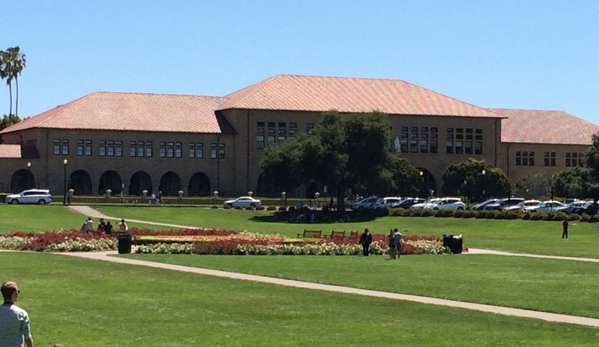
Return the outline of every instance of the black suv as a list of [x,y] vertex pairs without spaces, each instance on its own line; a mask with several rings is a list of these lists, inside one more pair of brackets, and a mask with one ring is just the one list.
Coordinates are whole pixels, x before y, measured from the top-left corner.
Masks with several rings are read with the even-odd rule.
[[578,207],[572,208],[571,213],[574,213],[582,215],[584,213],[591,215],[594,215],[598,213],[599,209],[599,202],[590,202]]
[[504,199],[500,199],[497,203],[489,204],[484,207],[485,210],[502,210],[506,208],[507,207],[519,204],[519,203],[524,201],[524,199],[522,198],[502,198]]

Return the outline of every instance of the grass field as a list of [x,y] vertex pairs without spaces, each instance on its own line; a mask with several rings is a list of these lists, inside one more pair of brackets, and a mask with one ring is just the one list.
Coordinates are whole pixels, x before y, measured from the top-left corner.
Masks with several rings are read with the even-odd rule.
[[[37,205],[14,205],[0,204],[0,234],[4,234],[16,231],[30,232],[31,231],[45,231],[79,229],[87,217],[61,205],[47,205],[43,206]],[[132,223],[128,222],[129,227],[155,229],[171,229],[168,228],[138,223]],[[94,218],[94,225],[97,226],[98,220]],[[111,223],[116,226],[116,220],[112,220]]]
[[41,253],[2,253],[0,259],[3,265],[3,277],[19,281],[21,291],[18,304],[29,311],[36,346],[50,346],[58,341],[67,346],[266,346],[353,346],[397,344],[412,346],[592,346],[597,344],[597,329],[482,313],[466,310],[382,299],[283,287],[251,282],[231,280],[165,270],[95,261]]
[[599,264],[582,262],[485,255],[402,256],[400,260],[389,262],[385,256],[360,257],[352,256],[210,256],[201,255],[188,256],[153,254],[126,255],[141,260],[154,261],[275,277],[385,291],[520,308],[599,318],[599,308],[595,296],[598,281],[596,275]]
[[599,242],[599,224],[580,222],[570,227],[570,239],[561,240],[561,222],[553,222],[517,220],[493,220],[421,217],[384,217],[364,222],[336,223],[316,223],[312,224],[279,222],[274,220],[272,212],[197,208],[126,207],[110,206],[100,206],[96,209],[110,216],[177,224],[251,231],[257,232],[282,234],[294,237],[305,228],[320,229],[327,233],[334,229],[347,230],[361,230],[368,228],[374,233],[387,233],[390,228],[406,229],[412,234],[441,236],[445,234],[463,234],[465,246],[475,248],[484,248],[524,253],[571,256],[598,257],[597,246]]
[[[61,342],[68,346],[172,346],[195,345],[218,346],[354,346],[393,342],[415,346],[481,346],[510,345],[537,346],[589,346],[598,344],[598,329],[509,317],[429,305],[291,288],[73,258],[63,255],[0,252],[3,269],[2,278],[20,281],[22,291],[19,304],[30,311],[37,347]],[[324,256],[219,256],[128,255],[133,258],[318,282],[579,315],[599,318],[599,308],[594,301],[597,264],[571,261],[483,255],[405,256],[398,261],[387,261],[384,257]],[[326,233],[333,229],[360,230],[366,227],[381,234],[394,227],[421,235],[463,234],[466,246],[553,255],[596,256],[595,247],[598,241],[597,224],[579,223],[571,228],[571,239],[562,240],[560,223],[548,222],[400,217],[387,217],[363,222],[323,224],[276,223],[271,212],[192,208],[97,206],[98,210],[112,217],[178,224],[282,234],[293,236],[305,228],[322,229]],[[62,206],[18,206],[0,205],[0,232],[79,228],[85,217]],[[133,227],[161,229],[165,227],[129,223]]]

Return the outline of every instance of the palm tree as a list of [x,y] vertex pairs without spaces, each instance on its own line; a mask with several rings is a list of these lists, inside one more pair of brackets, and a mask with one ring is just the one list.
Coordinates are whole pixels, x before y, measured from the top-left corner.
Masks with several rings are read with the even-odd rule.
[[4,52],[4,66],[2,70],[4,70],[5,78],[7,79],[7,83],[9,87],[10,99],[10,114],[12,114],[12,80],[14,79],[16,87],[16,104],[15,115],[18,116],[18,100],[19,98],[18,77],[26,66],[26,55],[20,51],[19,45],[14,47],[8,48],[6,52]]
[[[0,80],[2,80],[6,79],[8,74],[7,69],[6,61],[7,59],[7,52],[0,50]],[[11,94],[11,111],[12,109],[12,92]]]

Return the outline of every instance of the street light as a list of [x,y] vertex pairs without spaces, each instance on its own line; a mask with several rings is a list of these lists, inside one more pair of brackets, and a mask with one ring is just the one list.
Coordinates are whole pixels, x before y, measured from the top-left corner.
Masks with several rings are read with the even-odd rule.
[[420,196],[423,196],[425,194],[424,189],[424,182],[423,171],[419,171],[420,181]]
[[[481,173],[482,173],[483,177],[483,187],[487,187],[486,186],[486,171],[484,168]],[[485,194],[486,192],[484,188],[483,188],[481,194],[482,192],[482,199],[484,202],[485,198]]]
[[281,192],[282,197],[285,208],[287,204],[286,193],[284,190],[283,192]]
[[27,183],[27,188],[34,188],[32,187],[31,186],[31,168],[31,162],[28,162],[27,165],[28,170]]
[[64,172],[64,184],[63,205],[66,205],[67,203],[67,166],[68,160],[66,159],[63,160]]

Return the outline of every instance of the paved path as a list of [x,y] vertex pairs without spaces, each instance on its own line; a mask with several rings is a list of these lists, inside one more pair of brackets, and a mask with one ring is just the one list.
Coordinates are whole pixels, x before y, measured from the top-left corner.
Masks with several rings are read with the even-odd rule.
[[[599,319],[584,317],[497,306],[442,299],[420,296],[370,290],[348,287],[307,282],[216,270],[153,262],[110,256],[117,254],[114,250],[107,252],[84,252],[56,253],[62,255],[141,266],[145,266],[170,270],[187,272],[204,275],[259,282],[292,287],[343,293],[415,302],[420,303],[467,309],[484,312],[518,317],[538,319],[551,322],[565,323],[595,327],[599,327]],[[471,248],[467,254],[490,254],[508,256],[519,256],[537,258],[598,262],[599,259],[523,254]],[[88,206],[70,206],[73,210],[94,218],[119,219],[112,217],[106,216]],[[128,220],[130,221],[148,224],[187,228],[195,228],[190,226],[180,226],[171,224],[147,222],[146,221]]]
[[[118,217],[107,216],[96,210],[88,206],[71,205],[68,207],[77,212],[92,218],[103,218],[108,220],[112,220],[119,221],[123,218]],[[132,219],[127,219],[126,222],[132,222],[153,225],[163,226],[177,228],[190,229],[196,229],[200,227],[196,226],[188,226],[172,224],[155,222],[144,221]]]

